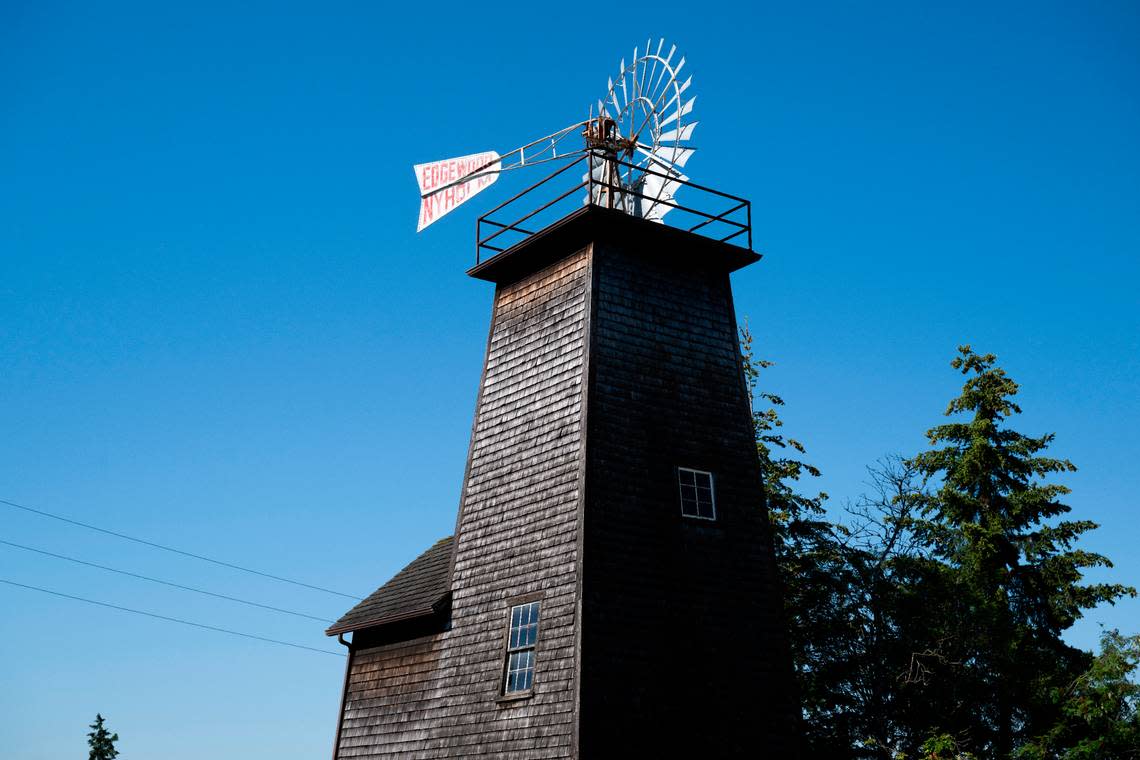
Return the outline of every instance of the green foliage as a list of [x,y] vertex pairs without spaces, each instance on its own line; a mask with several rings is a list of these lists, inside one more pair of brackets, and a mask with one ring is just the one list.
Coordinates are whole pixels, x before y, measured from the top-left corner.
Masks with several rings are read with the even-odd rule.
[[820,472],[801,459],[806,447],[783,433],[782,398],[758,387],[772,363],[756,357],[747,325],[741,332],[743,360],[754,407],[754,425],[804,714],[809,757],[896,760],[972,760],[976,758],[1051,760],[1138,758],[1137,687],[1127,679],[1137,666],[1140,639],[1109,634],[1098,657],[1066,645],[1060,635],[1093,606],[1136,593],[1124,585],[1084,583],[1087,569],[1112,566],[1106,557],[1076,547],[1081,537],[1096,526],[1092,521],[1066,519],[1072,509],[1062,501],[1070,490],[1055,479],[1076,470],[1072,462],[1046,454],[1054,435],[1028,436],[1010,428],[1009,420],[1022,411],[1014,401],[1019,386],[989,356],[963,345],[951,366],[966,376],[962,389],[945,410],[951,420],[926,432],[932,448],[913,457],[888,456],[869,468],[871,493],[847,505],[845,521],[828,520],[824,494],[806,495],[800,489],[803,478]]
[[1129,679],[1140,665],[1140,635],[1123,636],[1116,629],[1102,633],[1100,654],[1093,660],[1089,668],[1065,687],[1052,689],[1051,697],[1060,708],[1060,715],[1055,725],[1042,735],[1024,744],[1015,753],[1016,760],[1123,760],[1127,758],[1140,758],[1140,685]]
[[919,760],[977,760],[977,756],[965,750],[958,738],[950,734],[943,733],[930,736],[922,742],[916,754],[910,754],[905,751],[891,748],[874,739],[869,739],[864,742],[864,747],[878,751],[879,755],[890,760],[910,760],[915,757]]
[[955,676],[969,700],[945,717],[963,728],[990,757],[1004,758],[1051,714],[1048,690],[1088,663],[1086,654],[1067,646],[1059,636],[1089,608],[1136,591],[1116,584],[1081,584],[1085,569],[1112,566],[1105,556],[1073,548],[1080,536],[1097,526],[1090,521],[1056,520],[1072,510],[1060,500],[1070,489],[1045,478],[1075,471],[1073,463],[1043,454],[1055,436],[1031,437],[1010,429],[1005,421],[1022,410],[1013,401],[1019,386],[999,367],[993,354],[978,354],[964,345],[951,365],[967,377],[961,393],[947,405],[946,416],[965,415],[969,418],[939,425],[926,432],[933,449],[910,460],[923,474],[942,483],[924,509],[924,519],[915,522],[915,530],[953,572],[949,589],[963,604],[957,633],[948,625],[948,648],[963,665]]
[[970,376],[959,396],[951,401],[945,414],[972,413],[972,420],[936,426],[926,433],[931,445],[945,444],[913,459],[926,474],[944,478],[932,510],[933,520],[927,526],[930,537],[945,557],[959,564],[978,593],[1002,605],[1007,595],[1025,624],[1046,635],[1055,635],[1071,626],[1083,610],[1133,591],[1123,586],[1099,584],[1080,586],[1083,569],[1112,564],[1102,555],[1071,549],[1080,535],[1098,526],[1090,521],[1062,521],[1052,526],[1044,522],[1072,511],[1058,499],[1071,491],[1065,486],[1036,479],[1077,469],[1069,460],[1040,455],[1054,438],[1053,433],[1034,438],[1005,428],[1001,424],[1008,416],[1022,412],[1012,400],[1019,386],[996,365],[994,354],[978,355],[968,346],[962,346],[951,366]]
[[114,745],[119,738],[117,733],[112,734],[105,729],[103,716],[97,713],[96,721],[89,727],[93,730],[88,733],[89,760],[113,760],[120,754]]
[[974,760],[976,756],[964,750],[957,738],[949,734],[940,734],[928,738],[921,746],[920,750],[923,760]]

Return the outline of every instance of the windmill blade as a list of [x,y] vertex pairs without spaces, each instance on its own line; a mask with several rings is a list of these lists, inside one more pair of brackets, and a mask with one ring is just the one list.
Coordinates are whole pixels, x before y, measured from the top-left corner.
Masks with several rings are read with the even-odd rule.
[[695,148],[671,148],[669,149],[662,149],[659,151],[660,157],[672,163],[673,167],[684,167],[695,151]]
[[[663,112],[668,110],[689,87],[693,78],[689,76],[686,81],[677,87],[668,102],[664,107],[658,108],[661,102],[669,92],[667,83],[665,90],[658,96],[651,97],[650,102],[654,104],[654,109]],[[646,120],[642,125],[643,128],[649,120],[648,115]],[[658,126],[663,126],[668,122],[663,122]],[[636,132],[640,134],[640,127]]]
[[623,107],[628,105],[629,101],[626,83],[626,72],[625,61],[623,57],[620,67],[620,75],[623,103]]
[[672,107],[690,86],[692,80],[692,76],[690,76],[680,85],[677,88],[669,100],[661,110],[664,111]]
[[639,48],[635,46],[631,69],[631,86],[636,99],[638,92],[638,67],[640,60],[638,54]]
[[670,179],[653,174],[645,174],[640,184],[642,195],[648,197],[638,197],[637,215],[648,220],[662,222],[665,215],[673,208],[669,204],[674,203],[676,190],[681,187],[681,182],[688,179],[684,175],[680,175],[675,179]]
[[654,204],[654,201],[662,197],[663,192],[666,179],[656,175],[646,174],[640,184],[641,186],[640,192],[648,198],[639,198],[639,215],[643,218],[650,218],[649,212]]
[[668,172],[680,175],[676,167],[683,167],[697,148],[686,148],[666,146],[660,146],[655,150],[650,146],[638,143],[637,151],[649,158],[652,163]]
[[660,143],[673,142],[686,142],[690,140],[693,131],[700,122],[691,122],[675,129],[661,134],[658,139]]
[[660,122],[659,126],[663,127],[667,126],[677,119],[685,116],[692,112],[696,98],[696,96],[692,97],[678,110],[673,112],[667,117]]
[[652,88],[654,93],[663,79],[665,74],[670,68],[670,62],[676,50],[676,45],[672,45],[670,51],[663,61],[663,64],[659,73],[657,79]]
[[[642,87],[642,91],[647,95],[651,95],[654,84],[654,79],[657,73],[660,62],[660,56],[661,50],[664,44],[664,38],[660,38],[655,52],[651,55],[652,61],[652,68],[649,69],[648,76],[643,76]],[[651,41],[647,41],[646,51],[648,56]]]
[[683,174],[674,174],[672,179],[655,174],[648,174],[644,176],[642,193],[653,199],[662,199],[671,200],[677,189],[681,187],[682,183],[689,179]]

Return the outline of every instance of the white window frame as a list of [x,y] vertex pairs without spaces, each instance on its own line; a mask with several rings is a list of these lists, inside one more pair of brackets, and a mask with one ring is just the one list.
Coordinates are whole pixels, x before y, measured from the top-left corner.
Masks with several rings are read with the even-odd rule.
[[[500,692],[502,698],[508,699],[526,696],[533,693],[535,677],[537,673],[537,660],[538,640],[541,627],[542,615],[542,601],[541,596],[530,596],[513,600],[508,606],[508,621],[504,651],[504,658],[503,675]],[[511,646],[511,636],[515,610],[536,604],[537,620],[534,624],[534,637],[532,643],[524,646]],[[529,687],[523,689],[507,690],[510,680],[512,655],[527,651],[531,653],[531,674]]]
[[[692,468],[678,466],[677,471],[678,494],[682,512],[682,516],[689,519],[695,519],[709,521],[715,521],[717,517],[715,490],[715,479],[713,473]],[[709,481],[709,492],[712,511],[712,515],[707,517],[699,514],[699,497],[697,501],[698,507],[698,514],[689,514],[685,513],[685,500],[683,494],[683,486],[681,480],[681,473],[688,472],[694,474],[694,486],[697,481],[696,475],[704,475],[708,477]]]

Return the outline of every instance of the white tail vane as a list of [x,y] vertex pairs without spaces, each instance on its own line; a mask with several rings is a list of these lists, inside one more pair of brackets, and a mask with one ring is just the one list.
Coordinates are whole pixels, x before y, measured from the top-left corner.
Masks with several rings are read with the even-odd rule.
[[415,165],[414,169],[420,189],[421,201],[417,233],[493,184],[498,178],[501,167],[500,155],[493,151],[480,153],[433,162]]
[[[422,197],[417,233],[494,183],[502,172],[582,155],[585,149],[559,151],[559,145],[563,139],[581,129],[587,123],[583,120],[500,155],[495,150],[413,166]],[[507,165],[503,165],[503,161],[509,158],[514,159]]]

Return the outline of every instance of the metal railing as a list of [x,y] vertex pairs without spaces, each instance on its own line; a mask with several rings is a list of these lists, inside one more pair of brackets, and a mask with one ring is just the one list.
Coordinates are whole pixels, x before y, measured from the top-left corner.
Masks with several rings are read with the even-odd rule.
[[[628,205],[630,198],[645,201],[654,206],[664,206],[681,213],[670,215],[668,225],[724,242],[731,242],[746,235],[748,250],[752,250],[751,204],[748,200],[701,185],[679,179],[672,175],[617,159],[608,159],[620,175],[624,168],[627,177],[633,172],[655,176],[676,186],[677,190],[687,189],[686,206],[676,201],[644,194],[626,185],[598,179],[591,170],[591,156],[599,162],[606,160],[601,154],[586,152],[505,201],[478,218],[476,228],[476,265],[489,256],[505,251],[586,204],[612,208]],[[575,167],[584,167],[583,180],[512,221],[502,218],[519,210],[525,197],[527,203],[544,198],[565,185],[553,181]],[[694,218],[698,223],[687,226]]]

